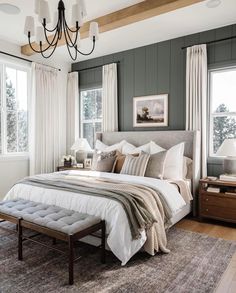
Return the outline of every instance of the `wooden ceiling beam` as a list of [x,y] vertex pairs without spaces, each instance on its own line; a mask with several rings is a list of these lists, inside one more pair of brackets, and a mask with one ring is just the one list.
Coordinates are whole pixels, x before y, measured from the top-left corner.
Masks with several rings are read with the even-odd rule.
[[[153,17],[185,7],[204,1],[205,0],[147,0],[142,2],[120,10],[97,18],[88,22],[84,24],[80,31],[81,35],[81,39],[87,38],[89,35],[89,26],[91,21],[95,21],[99,23],[99,29],[100,33],[106,32],[137,22]],[[28,44],[21,47],[21,53],[28,56],[35,54],[32,50]],[[64,35],[60,41],[59,40],[58,46],[62,46],[66,44]],[[38,50],[39,46],[34,42],[32,46]],[[49,36],[49,40],[52,42],[53,36]],[[42,47],[47,47],[47,44]]]

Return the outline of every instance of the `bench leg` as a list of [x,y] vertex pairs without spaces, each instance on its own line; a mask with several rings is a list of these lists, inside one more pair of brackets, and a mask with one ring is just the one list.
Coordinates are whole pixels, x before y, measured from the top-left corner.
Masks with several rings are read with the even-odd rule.
[[22,246],[22,232],[21,219],[18,219],[17,229],[18,235],[18,260],[22,261],[21,260],[23,259]]
[[69,285],[73,285],[74,281],[74,242],[72,234],[71,236],[70,234],[68,239],[69,249]]
[[102,240],[101,247],[101,262],[104,263],[106,262],[106,251],[105,247],[106,241],[106,227],[104,219],[102,222],[101,220],[102,226],[102,235],[101,242]]

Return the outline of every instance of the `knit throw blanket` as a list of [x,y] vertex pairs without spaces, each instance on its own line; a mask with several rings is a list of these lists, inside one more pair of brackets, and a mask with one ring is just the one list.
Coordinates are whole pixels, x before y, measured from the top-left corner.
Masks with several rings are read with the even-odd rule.
[[30,185],[48,189],[54,189],[89,195],[92,196],[105,197],[118,202],[123,206],[129,223],[131,234],[133,239],[136,239],[140,237],[142,231],[145,230],[147,235],[147,240],[144,246],[144,248],[149,254],[154,255],[156,251],[162,250],[164,252],[168,253],[166,236],[164,223],[166,215],[160,198],[161,196],[158,188],[151,188],[147,186],[131,183],[123,182],[116,180],[89,177],[82,175],[71,175],[54,173],[56,174],[39,175],[26,178],[17,183]]

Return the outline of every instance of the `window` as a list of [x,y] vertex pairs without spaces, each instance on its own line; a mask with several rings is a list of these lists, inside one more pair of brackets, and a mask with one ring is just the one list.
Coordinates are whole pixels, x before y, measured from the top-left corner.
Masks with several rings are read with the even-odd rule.
[[28,111],[27,107],[28,99],[28,73],[27,69],[17,67],[10,65],[4,64],[0,62],[0,131],[0,155],[10,155],[15,154],[24,153],[28,152]]
[[209,86],[210,94],[210,151],[210,155],[216,155],[217,151],[225,139],[230,138],[236,138],[236,67],[232,68],[227,68],[209,71],[209,75],[210,87]]
[[103,89],[99,88],[97,89],[85,90],[81,91],[81,131],[82,137],[87,138],[89,144],[90,144],[91,148],[94,148],[95,142],[95,134],[102,131],[102,90]]

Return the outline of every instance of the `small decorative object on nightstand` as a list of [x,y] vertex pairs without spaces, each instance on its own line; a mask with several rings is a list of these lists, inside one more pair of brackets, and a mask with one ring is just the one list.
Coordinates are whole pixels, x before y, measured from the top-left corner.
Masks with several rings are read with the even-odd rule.
[[210,218],[218,220],[226,221],[227,222],[236,223],[236,182],[232,182],[219,180],[212,180],[207,178],[205,179],[201,179],[199,183],[200,184],[199,189],[199,215],[200,219],[205,218]]
[[220,147],[217,152],[217,156],[223,156],[224,158],[223,164],[224,168],[224,173],[228,175],[232,175],[236,176],[236,139],[225,139],[221,146]]
[[71,167],[72,165],[73,160],[74,162],[74,157],[70,155],[65,155],[61,158],[63,159],[60,161],[64,163],[64,167]]

